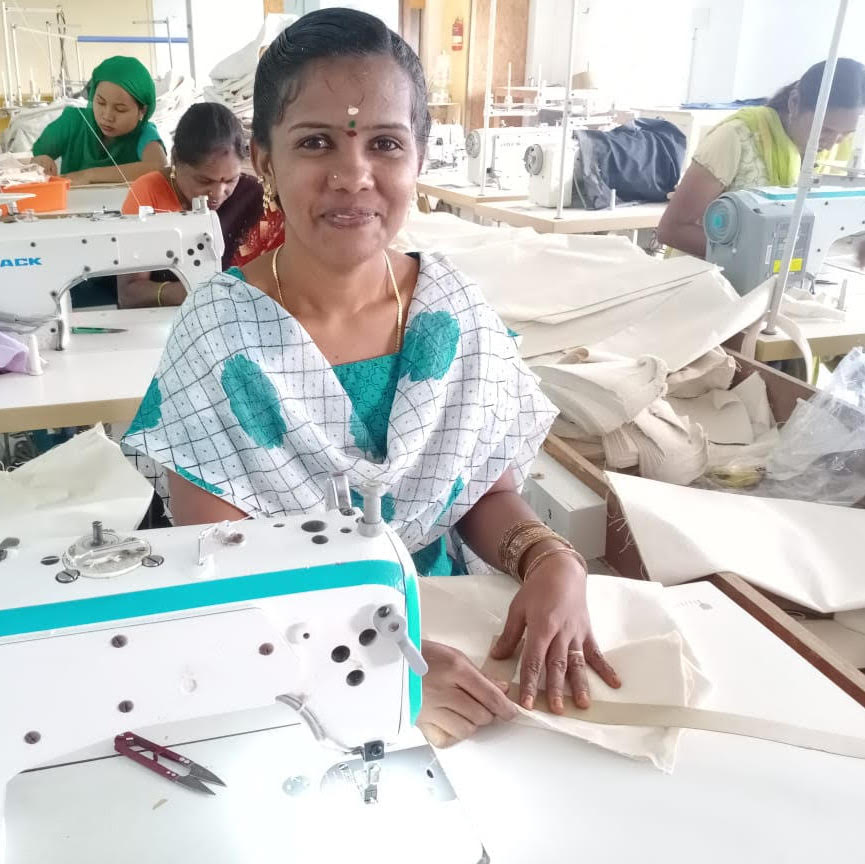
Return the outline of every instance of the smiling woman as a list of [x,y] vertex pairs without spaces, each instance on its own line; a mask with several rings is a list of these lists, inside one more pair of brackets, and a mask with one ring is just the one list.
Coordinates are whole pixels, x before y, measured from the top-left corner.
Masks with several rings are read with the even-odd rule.
[[[375,17],[345,9],[326,9],[303,16],[275,40],[260,61],[255,80],[252,158],[266,191],[285,211],[284,246],[196,288],[181,307],[156,376],[159,411],[138,422],[124,444],[167,469],[171,511],[177,524],[188,524],[323,508],[330,474],[344,474],[355,493],[370,483],[381,487],[383,516],[407,546],[421,575],[464,574],[464,547],[522,581],[495,654],[510,657],[526,632],[521,678],[523,705],[531,709],[543,669],[552,710],[562,712],[565,687],[580,707],[588,705],[587,662],[613,687],[619,682],[595,643],[586,606],[584,561],[567,543],[539,522],[518,492],[556,413],[521,360],[513,339],[477,288],[440,254],[401,255],[388,249],[409,211],[429,129],[425,83],[418,57]],[[501,689],[452,648],[424,641],[422,651],[429,664],[420,723],[458,738],[514,711]]]

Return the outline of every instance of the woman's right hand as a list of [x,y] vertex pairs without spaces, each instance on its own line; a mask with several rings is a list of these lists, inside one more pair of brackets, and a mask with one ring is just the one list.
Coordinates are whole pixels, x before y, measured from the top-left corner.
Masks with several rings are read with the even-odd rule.
[[38,165],[40,165],[48,176],[58,176],[58,167],[53,158],[44,155],[39,156],[33,157],[32,162]]
[[423,703],[417,722],[418,727],[433,746],[444,747],[471,736],[480,727],[492,723],[495,719],[512,720],[518,710],[506,695],[508,682],[492,682],[461,652],[444,644],[423,640],[422,654],[430,669],[423,678]]

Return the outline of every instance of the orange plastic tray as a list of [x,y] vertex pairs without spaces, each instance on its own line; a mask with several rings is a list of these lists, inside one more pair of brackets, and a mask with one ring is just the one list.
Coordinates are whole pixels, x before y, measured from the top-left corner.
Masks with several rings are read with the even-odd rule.
[[67,209],[68,193],[71,183],[69,179],[61,177],[50,177],[47,182],[3,186],[1,191],[12,194],[19,194],[30,193],[36,196],[21,201],[18,206],[20,212],[31,210],[37,212],[47,212]]

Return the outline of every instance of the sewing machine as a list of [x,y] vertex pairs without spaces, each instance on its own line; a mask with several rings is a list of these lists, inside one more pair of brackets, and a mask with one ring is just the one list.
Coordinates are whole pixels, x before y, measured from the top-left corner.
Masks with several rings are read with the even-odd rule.
[[[703,222],[707,240],[706,259],[723,267],[725,276],[742,296],[779,271],[788,228],[797,190],[779,187],[728,191],[711,203],[705,212]],[[865,189],[841,185],[820,185],[809,193],[792,260],[789,284],[793,287],[808,287],[807,282],[817,276],[833,243],[845,237],[865,231]]]
[[[536,127],[505,127],[474,130],[467,136],[465,146],[468,163],[467,169],[469,181],[480,185],[484,169],[488,179],[507,184],[516,182],[525,183],[524,160],[526,149],[533,144],[551,142],[561,138],[561,129],[551,126],[540,126]],[[484,151],[486,165],[482,167],[481,158]],[[486,148],[482,146],[486,137]]]
[[424,171],[449,167],[455,167],[465,158],[465,134],[462,126],[458,124],[448,124],[433,122],[431,128],[425,153],[424,166]]
[[[524,154],[524,163],[529,176],[528,198],[535,204],[548,208],[558,207],[561,188],[561,143],[551,142],[531,145]],[[575,147],[568,147],[565,157],[564,174],[564,182],[565,186],[563,206],[568,208],[572,202]]]
[[[206,198],[197,198],[190,213],[155,213],[144,207],[139,214],[126,216],[114,213],[99,213],[51,218],[20,216],[0,225],[0,329],[34,337],[28,340],[32,353],[42,346],[61,350],[67,346],[69,338],[70,289],[84,279],[105,275],[168,269],[177,274],[188,290],[219,272],[224,245],[217,213],[207,208]],[[42,371],[38,361],[33,371]]]
[[[296,711],[317,740],[339,752],[329,760],[351,776],[361,802],[376,803],[386,748],[412,726],[419,710],[425,662],[420,654],[420,620],[415,570],[406,548],[382,520],[378,491],[365,489],[363,514],[348,504],[347,487],[332,480],[332,509],[319,516],[304,515],[119,534],[94,523],[92,536],[19,545],[5,540],[0,558],[0,690],[4,695],[0,723],[0,817],[6,784],[15,774],[107,740],[126,729],[219,715],[281,703]],[[357,755],[357,771],[343,761],[345,753]],[[130,763],[130,783],[139,770]]]

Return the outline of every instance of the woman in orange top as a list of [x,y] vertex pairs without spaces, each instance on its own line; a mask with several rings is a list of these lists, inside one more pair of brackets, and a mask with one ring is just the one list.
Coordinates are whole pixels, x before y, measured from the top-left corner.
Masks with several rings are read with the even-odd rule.
[[[241,124],[227,107],[214,103],[204,103],[191,106],[180,120],[175,133],[171,167],[146,174],[133,182],[122,208],[124,213],[135,214],[140,206],[150,206],[157,212],[178,212],[191,209],[192,199],[205,195],[211,208],[217,211],[225,244],[222,267],[239,266],[278,246],[284,239],[284,225],[282,211],[272,205],[264,206],[262,185],[253,176],[242,173],[243,137]],[[180,305],[187,295],[184,286],[168,271],[122,276],[118,278],[118,305],[122,308],[161,305]]]

